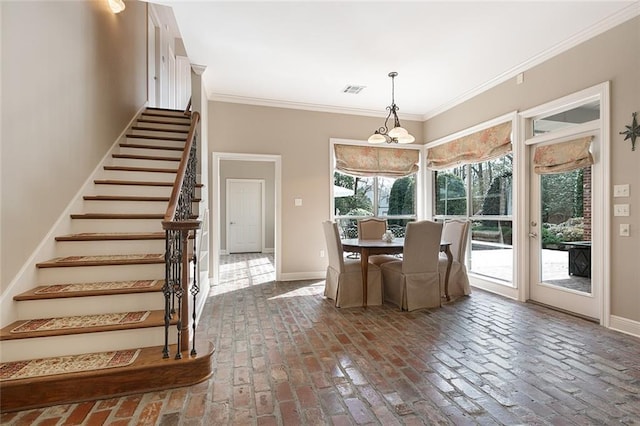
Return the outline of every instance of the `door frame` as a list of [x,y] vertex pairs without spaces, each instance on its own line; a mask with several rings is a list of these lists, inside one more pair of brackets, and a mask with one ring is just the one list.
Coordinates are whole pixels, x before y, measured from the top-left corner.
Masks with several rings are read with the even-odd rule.
[[212,189],[212,209],[210,215],[210,227],[212,235],[212,275],[213,285],[219,284],[219,257],[221,252],[220,245],[220,224],[219,218],[216,212],[219,212],[221,203],[220,196],[221,192],[220,171],[220,161],[265,161],[274,163],[274,202],[275,206],[274,241],[274,259],[276,274],[276,280],[281,280],[282,272],[281,263],[282,226],[281,191],[282,159],[281,155],[254,154],[219,152],[212,152],[212,172],[209,178],[209,184]]
[[[593,166],[592,185],[592,283],[598,283],[600,303],[598,320],[601,326],[609,327],[610,317],[610,277],[611,215],[609,207],[610,197],[610,82],[602,83],[561,98],[519,113],[520,119],[520,139],[523,143],[523,148],[546,141],[597,133],[600,140],[599,150],[593,153],[595,162]],[[585,103],[591,100],[600,100],[600,119],[555,132],[532,137],[527,125],[535,117],[546,115]],[[519,171],[522,175],[523,187],[517,188],[524,193],[523,201],[527,205],[520,211],[525,220],[521,222],[520,234],[527,235],[529,231],[531,186],[530,178],[532,149],[524,149],[524,166]],[[520,282],[527,284],[519,286],[519,300],[524,301],[529,300],[530,273],[530,244],[522,244],[522,264]]]
[[226,215],[225,228],[226,226],[226,249],[227,253],[230,253],[229,247],[230,237],[230,227],[229,214],[230,206],[229,199],[230,191],[229,189],[231,184],[235,182],[258,183],[260,184],[260,200],[261,204],[260,211],[260,252],[265,254],[265,219],[266,221],[265,212],[265,179],[237,178],[227,178],[225,183],[226,187],[225,197]]

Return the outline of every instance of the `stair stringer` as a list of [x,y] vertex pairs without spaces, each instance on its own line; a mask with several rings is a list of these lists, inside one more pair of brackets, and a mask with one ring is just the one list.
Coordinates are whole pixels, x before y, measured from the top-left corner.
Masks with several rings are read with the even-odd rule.
[[23,265],[2,294],[0,296],[0,328],[4,327],[18,318],[17,306],[13,298],[17,295],[26,291],[33,287],[37,280],[35,264],[54,257],[56,253],[56,245],[55,236],[69,233],[71,229],[71,214],[78,211],[82,208],[83,196],[89,193],[94,186],[94,180],[103,170],[104,166],[110,163],[113,154],[118,152],[120,143],[126,140],[126,135],[128,131],[147,107],[146,102],[134,115],[115,140],[111,147],[99,162],[72,199],[65,210],[61,214]]

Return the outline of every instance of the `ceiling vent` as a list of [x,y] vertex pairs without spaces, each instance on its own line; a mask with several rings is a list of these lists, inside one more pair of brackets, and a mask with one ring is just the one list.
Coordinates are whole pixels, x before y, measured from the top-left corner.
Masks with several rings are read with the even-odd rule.
[[361,92],[366,86],[348,85],[343,89],[343,93],[353,94],[357,94]]

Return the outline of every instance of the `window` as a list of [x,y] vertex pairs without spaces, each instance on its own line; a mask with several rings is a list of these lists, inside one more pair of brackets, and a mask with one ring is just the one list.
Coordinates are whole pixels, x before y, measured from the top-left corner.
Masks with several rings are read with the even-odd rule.
[[417,174],[419,170],[420,152],[419,147],[375,146],[367,144],[339,143],[333,142],[332,146],[333,158],[334,217],[340,229],[342,238],[357,238],[357,219],[374,216],[387,219],[388,229],[392,231],[396,237],[403,237],[407,222],[416,220],[417,215],[418,183]]
[[364,177],[351,176],[334,170],[334,209],[335,219],[341,229],[343,238],[357,238],[357,220],[366,217],[375,216],[387,219],[389,229],[397,236],[403,236],[406,223],[416,219],[416,174],[404,177],[395,178],[378,176]]
[[473,164],[468,164],[434,172],[434,217],[439,220],[458,217],[471,219],[471,256],[468,263],[470,272],[504,282],[513,282],[513,258],[512,235],[513,221],[512,190],[513,154],[509,153],[495,159]]

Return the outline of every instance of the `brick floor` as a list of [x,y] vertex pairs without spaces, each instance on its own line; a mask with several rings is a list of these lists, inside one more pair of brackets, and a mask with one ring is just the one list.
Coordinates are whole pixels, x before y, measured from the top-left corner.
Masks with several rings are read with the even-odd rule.
[[323,281],[272,282],[273,268],[268,257],[240,255],[224,257],[221,284],[213,288],[196,335],[215,341],[214,376],[208,381],[193,387],[1,415],[3,425],[206,425],[229,424],[252,425],[334,425],[531,424],[576,425],[595,424],[640,424],[640,339],[614,332],[583,320],[531,304],[523,304],[477,290],[472,295],[438,309],[407,313],[390,306],[338,309],[322,297]]

